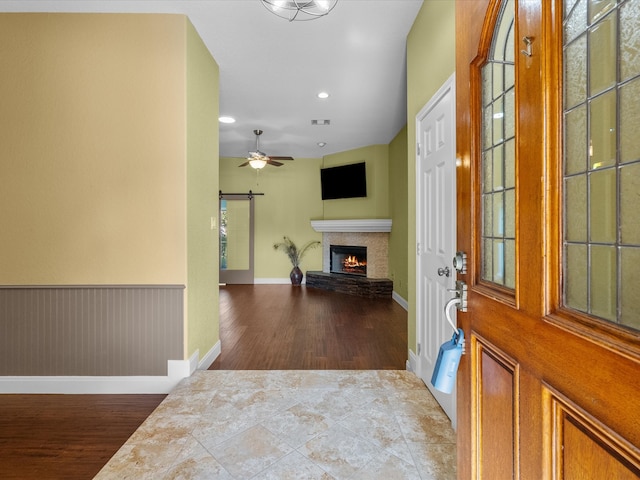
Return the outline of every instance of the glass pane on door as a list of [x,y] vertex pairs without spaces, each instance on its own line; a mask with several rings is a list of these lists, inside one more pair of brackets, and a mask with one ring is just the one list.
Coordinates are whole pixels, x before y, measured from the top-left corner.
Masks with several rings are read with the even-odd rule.
[[253,283],[253,200],[241,195],[237,199],[232,196],[226,196],[220,200],[220,282],[225,283]]
[[515,288],[515,139],[515,125],[514,24],[515,8],[513,0],[504,1],[487,63],[482,67],[482,121],[481,190],[482,194],[481,209],[482,214],[481,265],[481,279],[510,288]]
[[232,201],[222,200],[221,205],[221,216],[223,219],[221,223],[221,256],[221,260],[220,264],[222,269],[235,270],[245,270],[249,268],[249,262],[248,249],[250,237],[250,231],[249,201]]
[[563,50],[564,76],[563,265],[563,301],[565,306],[601,319],[636,329],[640,328],[640,298],[636,292],[640,276],[636,267],[640,254],[640,240],[638,214],[638,189],[640,185],[640,138],[638,134],[640,94],[640,0],[565,0]]

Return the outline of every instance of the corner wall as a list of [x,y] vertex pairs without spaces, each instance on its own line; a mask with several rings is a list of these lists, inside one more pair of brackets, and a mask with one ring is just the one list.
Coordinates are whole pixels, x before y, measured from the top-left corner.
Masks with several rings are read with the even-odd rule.
[[392,225],[389,241],[389,266],[390,278],[393,282],[394,292],[401,296],[404,300],[408,300],[408,291],[409,285],[408,276],[407,235],[408,229],[407,206],[407,128],[405,125],[389,145],[389,200]]
[[187,281],[186,342],[186,358],[190,358],[197,350],[201,359],[210,352],[219,340],[219,280],[218,229],[215,220],[218,215],[219,155],[218,150],[219,141],[218,114],[219,68],[191,23],[186,19],[187,25],[187,171]]

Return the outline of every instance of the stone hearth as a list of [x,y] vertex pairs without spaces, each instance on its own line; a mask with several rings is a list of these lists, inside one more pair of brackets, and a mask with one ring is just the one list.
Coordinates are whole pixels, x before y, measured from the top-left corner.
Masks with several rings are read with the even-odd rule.
[[306,271],[306,287],[317,288],[352,295],[371,298],[391,298],[393,291],[393,282],[388,279],[373,279],[355,275],[335,274],[316,271]]

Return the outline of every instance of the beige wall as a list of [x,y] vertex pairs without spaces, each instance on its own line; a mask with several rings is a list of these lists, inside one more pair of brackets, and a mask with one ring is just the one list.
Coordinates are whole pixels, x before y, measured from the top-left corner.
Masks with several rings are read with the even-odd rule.
[[409,349],[416,351],[416,269],[415,265],[416,233],[415,223],[416,209],[416,187],[415,164],[416,126],[415,117],[448,78],[455,70],[455,2],[446,0],[425,0],[410,32],[407,41],[407,70],[408,92],[407,96],[408,160],[407,178],[408,204],[408,270],[409,286],[408,293],[409,313],[408,338]]
[[185,78],[185,17],[162,15],[0,14],[0,62],[3,71],[0,77],[0,201],[0,284],[186,284],[186,259]]
[[187,20],[187,248],[187,302],[186,353],[188,358],[198,349],[201,357],[208,353],[219,339],[218,230],[211,222],[217,218],[218,205],[219,161],[218,147],[219,143],[218,116],[219,68],[193,26]]

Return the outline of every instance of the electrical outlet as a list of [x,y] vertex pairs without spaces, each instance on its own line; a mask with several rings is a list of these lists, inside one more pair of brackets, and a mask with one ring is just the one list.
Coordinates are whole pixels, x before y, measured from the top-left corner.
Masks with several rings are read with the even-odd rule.
[[217,222],[216,217],[212,216],[210,218],[210,229],[213,230],[217,227],[216,226]]

